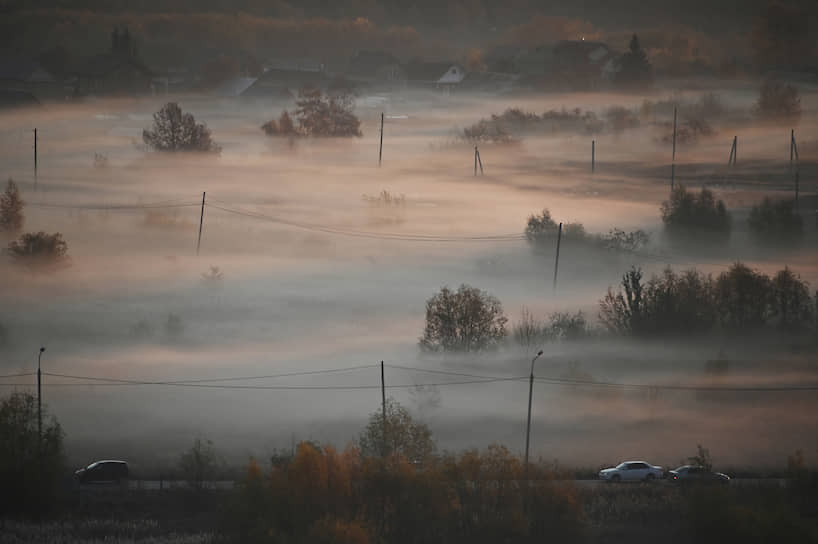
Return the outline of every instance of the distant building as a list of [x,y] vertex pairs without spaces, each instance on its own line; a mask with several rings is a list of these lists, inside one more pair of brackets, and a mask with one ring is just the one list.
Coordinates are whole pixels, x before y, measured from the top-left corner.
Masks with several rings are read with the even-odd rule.
[[4,102],[9,103],[38,101],[36,97],[42,97],[59,96],[61,88],[61,82],[37,62],[29,59],[14,57],[0,58],[0,90],[4,91]]
[[274,61],[266,66],[264,71],[257,79],[239,94],[243,97],[250,98],[269,98],[273,99],[293,97],[297,95],[299,88],[310,87],[325,89],[329,86],[331,79],[324,69],[324,64],[310,61]]
[[127,28],[121,34],[118,29],[114,29],[111,39],[111,52],[82,59],[68,72],[71,76],[75,95],[126,95],[150,93],[154,88],[153,83],[155,75],[137,56],[135,46]]
[[407,79],[407,74],[397,58],[385,51],[360,51],[350,59],[344,75],[350,80],[371,85],[392,87],[405,86]]
[[445,73],[438,79],[437,84],[438,87],[450,90],[457,87],[462,82],[466,76],[466,70],[461,66],[456,64],[449,67]]
[[454,64],[447,61],[439,62],[437,61],[433,62],[414,59],[404,65],[403,68],[407,78],[408,85],[419,88],[436,88],[439,81]]
[[547,82],[550,87],[562,89],[579,90],[594,90],[605,86],[606,82],[617,69],[616,59],[617,55],[604,43],[584,40],[560,41],[553,47],[552,54],[545,68]]

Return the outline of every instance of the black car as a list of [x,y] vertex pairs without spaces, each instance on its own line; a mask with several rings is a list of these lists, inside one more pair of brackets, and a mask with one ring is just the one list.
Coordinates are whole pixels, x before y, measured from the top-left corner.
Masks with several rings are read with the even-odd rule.
[[101,460],[93,463],[82,469],[75,471],[75,477],[78,482],[82,484],[101,483],[120,483],[128,479],[129,475],[128,465],[125,461],[115,460]]
[[686,484],[701,483],[726,484],[730,482],[730,477],[722,473],[715,472],[705,467],[690,465],[685,465],[668,472],[667,478],[671,483]]

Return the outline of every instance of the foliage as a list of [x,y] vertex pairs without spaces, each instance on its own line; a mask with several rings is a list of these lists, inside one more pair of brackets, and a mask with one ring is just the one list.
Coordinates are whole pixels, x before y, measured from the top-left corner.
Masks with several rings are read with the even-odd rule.
[[629,45],[629,51],[620,57],[620,69],[616,76],[616,81],[620,86],[635,88],[648,86],[652,81],[653,77],[652,68],[645,52],[640,45],[638,37],[635,33],[631,39]]
[[[600,235],[587,233],[583,224],[578,222],[563,222],[562,243],[582,243],[608,250],[630,252],[635,252],[644,248],[649,242],[649,235],[641,229],[627,232],[618,228],[611,229],[607,234]],[[534,248],[543,249],[555,248],[559,225],[552,217],[548,209],[544,209],[540,214],[533,214],[528,218],[525,230],[525,234],[528,241]]]
[[297,131],[291,117],[287,111],[283,111],[278,120],[273,119],[261,126],[266,135],[271,136],[277,135],[292,136],[298,135]]
[[799,238],[803,233],[803,218],[795,212],[794,200],[784,200],[774,201],[766,196],[761,203],[752,207],[748,220],[750,231],[760,240],[768,243],[783,244],[794,238]]
[[207,285],[212,286],[218,286],[222,285],[224,278],[224,274],[220,267],[211,265],[208,272],[201,274],[202,281]]
[[19,189],[16,183],[10,178],[9,178],[4,192],[0,196],[0,231],[10,232],[15,234],[21,230],[24,222],[23,208],[25,204],[20,195]]
[[617,134],[622,134],[626,129],[637,128],[640,126],[639,118],[633,110],[620,106],[612,106],[605,111],[605,118],[611,131]]
[[610,250],[630,252],[636,252],[645,248],[649,244],[650,236],[643,230],[639,229],[627,232],[618,228],[613,228],[607,234],[601,235],[599,239],[604,248]]
[[786,266],[784,269],[776,273],[772,280],[772,312],[777,316],[779,327],[787,331],[798,331],[806,329],[815,316],[812,301],[810,295],[808,283],[802,280]]
[[319,88],[301,88],[296,103],[295,117],[298,124],[298,132],[305,136],[328,137],[345,137],[362,136],[359,119],[353,113],[354,102],[352,95],[342,94],[325,95]]
[[25,233],[20,238],[9,243],[8,252],[16,262],[32,267],[41,268],[61,264],[67,260],[67,244],[60,233],[47,234],[41,231],[36,233]]
[[737,330],[747,330],[764,325],[774,314],[772,282],[769,277],[752,269],[741,263],[734,263],[727,272],[722,272],[718,277],[715,284],[715,304],[718,311],[720,320],[723,326]]
[[[525,233],[527,240],[531,243],[536,245],[545,243],[548,244],[555,243],[558,233],[559,225],[552,217],[548,209],[544,209],[539,215],[533,214],[528,218]],[[586,232],[582,223],[564,223],[562,236],[563,240],[570,240],[577,241],[586,239]]]
[[373,206],[386,207],[403,207],[406,203],[406,196],[402,193],[393,193],[384,189],[381,192],[374,196],[366,194],[362,195],[362,200]]
[[544,335],[545,324],[535,317],[525,305],[521,311],[520,320],[514,323],[512,330],[512,338],[519,344],[527,348],[532,348],[540,343]]
[[759,98],[756,104],[756,109],[760,117],[766,121],[796,124],[800,121],[802,111],[800,95],[796,87],[773,80],[768,80],[761,86]]
[[143,130],[143,141],[150,148],[156,151],[171,152],[193,151],[218,153],[221,149],[212,139],[211,130],[204,124],[197,123],[193,115],[189,113],[183,113],[177,102],[169,102],[153,115],[154,122],[151,128]]
[[716,315],[713,306],[713,280],[691,269],[678,275],[668,268],[659,276],[653,276],[645,285],[641,269],[633,268],[623,276],[621,284],[622,289],[615,293],[611,288],[600,302],[599,319],[609,331],[620,334],[647,335],[661,335],[701,333],[710,330],[716,321]]
[[44,514],[54,505],[65,466],[62,429],[56,419],[48,415],[47,410],[43,410],[42,438],[38,440],[38,415],[36,398],[29,393],[15,392],[0,400],[0,481],[3,491],[0,495],[0,516],[5,517],[12,513],[35,517]]
[[183,476],[193,488],[201,490],[205,484],[213,479],[218,468],[219,464],[219,459],[213,447],[212,441],[196,437],[190,449],[185,452],[180,456],[179,463],[179,468]]
[[585,339],[592,335],[592,331],[583,312],[579,311],[575,313],[563,312],[557,312],[550,314],[547,321],[536,318],[527,308],[523,306],[520,320],[516,322],[512,328],[512,338],[519,344],[527,348],[532,348],[546,342],[557,341],[573,341]]
[[731,218],[722,200],[717,200],[712,191],[703,187],[698,195],[688,190],[680,184],[671,192],[670,199],[662,203],[661,208],[662,219],[667,229],[672,232],[697,231],[706,231],[712,233],[729,233],[731,226]]
[[362,457],[373,457],[397,454],[402,456],[412,462],[428,462],[437,449],[429,428],[423,423],[415,422],[407,410],[393,399],[389,397],[386,404],[386,437],[384,441],[384,420],[382,410],[377,410],[370,415],[369,422],[358,440],[358,444]]
[[463,284],[456,292],[444,287],[426,302],[426,323],[423,334],[419,342],[421,349],[429,351],[478,351],[495,347],[505,338],[507,318],[503,314],[502,304],[497,298],[476,288]]

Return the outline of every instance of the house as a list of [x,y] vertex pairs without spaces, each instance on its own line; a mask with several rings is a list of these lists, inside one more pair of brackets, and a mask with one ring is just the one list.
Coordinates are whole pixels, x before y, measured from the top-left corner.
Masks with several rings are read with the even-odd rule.
[[557,43],[552,50],[552,55],[545,68],[548,87],[569,90],[593,90],[603,87],[606,81],[607,74],[616,69],[615,54],[605,43],[583,40],[565,40]]
[[397,58],[385,51],[360,51],[350,59],[345,74],[350,80],[371,85],[394,87],[402,87],[406,85],[407,74]]
[[133,40],[126,28],[121,34],[116,28],[112,34],[110,52],[89,57],[82,59],[66,72],[72,76],[73,91],[75,95],[125,95],[149,93],[154,90],[154,80],[156,75],[138,58]]
[[294,66],[288,67],[282,63],[281,67],[269,68],[239,94],[244,98],[263,98],[268,99],[290,98],[296,96],[300,88],[311,87],[325,89],[329,86],[331,79],[327,73],[323,70],[323,66],[317,69],[311,66],[307,68]]
[[[37,62],[29,59],[17,57],[8,57],[0,59],[0,90],[6,91],[6,95],[10,101],[12,96],[46,97],[60,95],[61,81],[46,70]],[[28,98],[23,101],[30,101]]]
[[403,67],[407,80],[407,84],[413,87],[422,88],[436,88],[439,81],[454,64],[448,61],[438,62],[439,61],[431,62],[418,59],[413,59],[406,63]]
[[456,64],[449,67],[446,71],[437,81],[437,87],[443,89],[450,90],[458,86],[463,81],[466,76],[465,68]]

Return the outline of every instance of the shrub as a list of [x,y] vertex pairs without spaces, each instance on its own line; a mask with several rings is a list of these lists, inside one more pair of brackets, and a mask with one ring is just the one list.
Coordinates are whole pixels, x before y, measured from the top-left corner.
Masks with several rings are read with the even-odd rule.
[[0,483],[4,489],[0,496],[0,516],[7,517],[10,513],[36,517],[43,515],[54,505],[58,496],[59,484],[64,472],[65,464],[63,444],[63,433],[59,423],[44,410],[42,438],[38,438],[38,415],[36,398],[29,393],[15,392],[0,401]]
[[793,237],[799,238],[803,233],[803,219],[795,211],[794,200],[787,200],[773,201],[770,197],[765,197],[760,204],[753,206],[748,219],[750,230],[759,240],[769,243],[781,244],[793,239]]
[[358,440],[358,444],[362,457],[375,457],[398,454],[413,462],[420,462],[429,461],[436,449],[436,445],[432,437],[432,433],[425,424],[414,421],[409,412],[394,399],[388,398],[386,406],[386,436],[384,440],[384,421],[382,409],[377,410],[370,415],[369,422]]
[[67,260],[67,244],[60,233],[48,234],[42,231],[35,233],[25,233],[17,240],[11,242],[8,246],[8,252],[16,262],[32,267],[45,267],[60,264]]
[[151,128],[143,130],[143,141],[150,148],[156,151],[171,152],[191,151],[200,152],[211,152],[216,153],[220,151],[220,147],[212,140],[211,132],[205,124],[197,123],[193,115],[189,113],[184,113],[176,102],[169,102],[153,115],[154,122]]
[[712,233],[729,233],[731,226],[731,218],[722,200],[717,200],[712,191],[703,187],[698,195],[687,190],[683,185],[678,185],[672,192],[669,200],[662,203],[661,208],[662,219],[667,229],[672,232],[695,231],[706,231]]
[[9,177],[5,191],[0,196],[0,231],[3,231],[15,234],[21,230],[24,222],[23,208],[25,204],[20,195],[19,189],[16,183]]
[[452,291],[447,287],[443,287],[440,292],[429,299],[426,304],[426,325],[419,343],[421,348],[428,351],[477,351],[495,347],[505,338],[507,318],[503,314],[503,307],[498,299],[478,289],[464,284],[460,286],[456,292]]
[[612,106],[605,111],[605,118],[611,131],[615,133],[621,133],[630,128],[638,128],[640,124],[639,119],[635,112],[627,108],[620,106]]
[[797,124],[800,120],[802,112],[800,96],[798,90],[794,86],[776,81],[768,80],[761,86],[759,98],[756,104],[756,109],[759,115],[763,120],[775,122],[783,122]]
[[527,348],[532,348],[541,342],[545,335],[545,325],[533,315],[527,307],[522,307],[520,320],[514,323],[512,330],[512,338],[519,344]]
[[[362,136],[359,119],[353,113],[354,100],[352,95],[346,94],[339,94],[325,95],[319,88],[301,88],[296,103],[295,117],[298,124],[296,132],[300,135],[318,137],[345,137]],[[279,130],[289,130],[289,127],[281,127],[283,120],[279,119]]]
[[581,340],[590,336],[591,332],[583,312],[579,311],[574,314],[557,312],[552,314],[549,318],[550,322],[546,332],[546,336],[551,339],[560,341],[564,340],[569,341]]
[[745,265],[737,262],[727,271],[720,274],[717,279],[715,286],[715,300],[721,324],[728,328],[744,330],[751,329],[765,324],[774,315],[773,302],[773,286],[769,277],[751,269]]
[[219,459],[213,447],[213,442],[207,439],[203,440],[197,437],[190,449],[185,452],[180,456],[179,463],[179,468],[184,479],[195,489],[202,489],[205,483],[213,479],[219,464]]
[[[534,245],[540,245],[545,244],[549,246],[556,241],[559,227],[558,223],[554,221],[548,209],[544,209],[539,215],[533,214],[528,218],[525,233],[527,240]],[[564,223],[562,235],[563,240],[581,241],[587,239],[587,234],[584,227],[581,223]]]
[[649,234],[640,229],[628,232],[618,228],[613,228],[608,234],[600,236],[600,242],[605,249],[618,251],[635,252],[643,249],[648,245],[650,238]]
[[281,114],[278,121],[273,119],[261,126],[262,130],[269,136],[279,135],[290,136],[294,136],[298,135],[294,124],[288,112],[284,110]]

